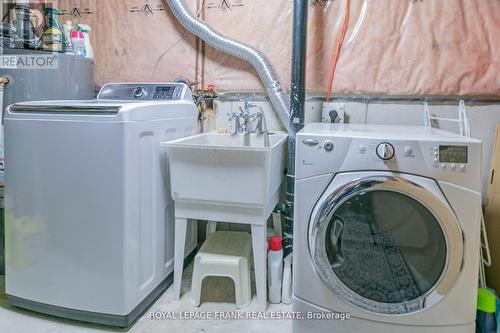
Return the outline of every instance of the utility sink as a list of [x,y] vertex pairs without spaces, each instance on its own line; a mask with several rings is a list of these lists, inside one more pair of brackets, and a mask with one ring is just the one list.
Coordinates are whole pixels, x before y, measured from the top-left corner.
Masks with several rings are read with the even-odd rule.
[[168,142],[163,142],[169,161],[172,196],[175,202],[175,227],[174,292],[176,298],[180,298],[181,292],[182,269],[187,237],[195,238],[196,234],[187,235],[188,220],[194,223],[200,220],[208,220],[207,230],[216,230],[217,221],[250,225],[258,305],[260,311],[266,311],[266,267],[267,221],[279,200],[280,188],[284,175],[285,151],[288,134],[281,133],[271,134],[266,145],[264,135],[248,134],[222,134],[211,132]]
[[269,147],[265,146],[264,135],[248,134],[244,135],[234,134],[221,134],[216,131],[167,142],[161,143],[168,148],[167,152],[170,163],[170,172],[172,196],[176,203],[176,209],[181,207],[179,203],[190,203],[202,205],[206,207],[218,206],[234,207],[263,208],[267,211],[269,207],[274,208],[279,196],[279,189],[284,176],[285,151],[288,134],[284,133],[277,133],[269,134]]

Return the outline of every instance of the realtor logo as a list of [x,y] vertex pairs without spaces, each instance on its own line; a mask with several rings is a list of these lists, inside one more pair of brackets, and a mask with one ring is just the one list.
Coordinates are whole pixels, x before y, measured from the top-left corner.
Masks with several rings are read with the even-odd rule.
[[24,55],[0,55],[0,68],[3,69],[58,69],[58,56],[51,54],[47,54],[39,55],[28,54]]

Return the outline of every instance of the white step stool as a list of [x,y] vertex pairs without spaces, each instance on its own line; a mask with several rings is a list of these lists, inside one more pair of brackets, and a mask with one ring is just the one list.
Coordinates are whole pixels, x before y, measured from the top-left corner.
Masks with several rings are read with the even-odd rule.
[[272,208],[276,206],[277,200],[277,196],[265,212],[263,216],[252,216],[254,210],[246,211],[238,215],[233,211],[229,214],[226,212],[215,210],[206,206],[197,210],[194,204],[186,208],[182,202],[176,202],[175,207],[175,245],[174,268],[174,295],[175,299],[180,300],[182,279],[184,252],[185,253],[187,227],[188,223],[194,223],[199,219],[210,220],[209,232],[215,230],[217,225],[216,221],[229,223],[250,224],[251,229],[253,260],[253,265],[255,272],[255,278],[257,305],[258,311],[265,311],[267,306],[267,243],[266,239],[267,229],[267,218],[272,214]]
[[250,274],[252,243],[250,233],[242,232],[219,231],[210,234],[195,257],[191,288],[191,301],[194,306],[200,306],[202,282],[205,277],[212,276],[229,277],[234,281],[235,287],[236,305],[238,309],[248,306],[251,302],[251,289]]

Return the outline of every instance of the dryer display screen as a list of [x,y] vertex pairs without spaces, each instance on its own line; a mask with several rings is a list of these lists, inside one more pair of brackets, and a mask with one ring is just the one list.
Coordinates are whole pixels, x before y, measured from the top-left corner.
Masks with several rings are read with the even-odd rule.
[[444,163],[468,163],[468,146],[439,146],[439,162]]

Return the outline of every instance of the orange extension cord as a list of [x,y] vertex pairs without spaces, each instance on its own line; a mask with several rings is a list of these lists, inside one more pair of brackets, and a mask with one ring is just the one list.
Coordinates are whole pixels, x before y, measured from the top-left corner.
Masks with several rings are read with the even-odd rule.
[[333,87],[333,83],[338,60],[340,56],[340,53],[345,37],[349,20],[350,12],[350,0],[346,0],[346,4],[344,20],[336,46],[335,52],[332,61],[332,65],[330,75],[328,91],[327,97],[327,101],[329,101],[331,97]]

